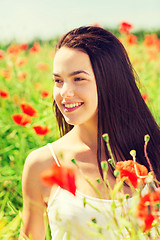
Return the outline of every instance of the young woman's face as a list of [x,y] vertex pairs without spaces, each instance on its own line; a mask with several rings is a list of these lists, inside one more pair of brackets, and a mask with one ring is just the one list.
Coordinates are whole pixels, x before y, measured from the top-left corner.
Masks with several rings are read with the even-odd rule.
[[54,59],[53,70],[53,76],[55,83],[53,93],[54,98],[58,107],[65,119],[68,124],[75,125],[79,125],[87,122],[91,123],[97,121],[98,111],[98,99],[96,83],[95,77],[92,68],[89,57],[86,53],[71,48],[63,47],[57,51]]

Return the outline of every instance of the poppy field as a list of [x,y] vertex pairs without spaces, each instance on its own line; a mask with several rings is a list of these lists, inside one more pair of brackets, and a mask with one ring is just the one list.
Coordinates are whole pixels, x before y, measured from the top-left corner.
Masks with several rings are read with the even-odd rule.
[[53,53],[55,43],[54,41],[50,44],[40,44],[36,42],[30,47],[26,44],[11,44],[6,50],[0,49],[0,110],[1,114],[0,119],[0,139],[1,137],[0,146],[0,236],[4,235],[4,239],[10,239],[18,236],[20,224],[22,204],[21,181],[22,171],[25,160],[30,151],[44,145],[48,142],[52,142],[58,138],[58,134],[57,127],[52,109],[52,94],[53,84],[52,75]]
[[[53,39],[52,41],[37,41],[31,44],[23,43],[19,44],[13,43],[7,46],[0,43],[0,130],[0,213],[0,239],[5,240],[18,238],[20,228],[22,211],[22,194],[21,181],[24,162],[28,154],[33,150],[43,146],[49,142],[55,141],[59,136],[58,128],[52,108],[53,99],[52,94],[53,89],[52,70],[54,55],[54,47],[57,40]],[[140,41],[136,35],[130,33],[130,31],[126,32],[121,25],[119,38],[127,49],[131,62],[139,77],[137,83],[143,98],[153,114],[158,124],[160,124],[160,66],[160,40],[155,33],[145,35],[143,40]],[[48,240],[50,239],[50,235],[48,231],[46,238]]]

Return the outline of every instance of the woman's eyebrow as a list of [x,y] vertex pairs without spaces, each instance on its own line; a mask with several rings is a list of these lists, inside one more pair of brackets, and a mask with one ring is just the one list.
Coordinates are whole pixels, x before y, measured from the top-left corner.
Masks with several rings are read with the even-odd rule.
[[78,74],[83,73],[88,75],[90,74],[83,70],[77,70],[79,71],[75,71],[69,74],[69,76],[77,75]]
[[[69,76],[73,76],[78,74],[83,73],[87,75],[91,75],[90,74],[83,70],[80,70],[76,71],[69,73],[68,77]],[[56,73],[51,74],[56,77],[60,77],[60,75]]]

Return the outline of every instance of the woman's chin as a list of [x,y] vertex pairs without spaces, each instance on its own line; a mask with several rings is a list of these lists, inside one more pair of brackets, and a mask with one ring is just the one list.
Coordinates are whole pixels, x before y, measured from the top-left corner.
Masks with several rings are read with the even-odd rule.
[[70,125],[74,125],[72,126],[77,125],[81,124],[80,121],[76,120],[77,119],[72,119],[64,117],[65,121]]
[[65,117],[64,116],[65,121],[70,125],[77,125],[74,123],[76,122],[72,120]]

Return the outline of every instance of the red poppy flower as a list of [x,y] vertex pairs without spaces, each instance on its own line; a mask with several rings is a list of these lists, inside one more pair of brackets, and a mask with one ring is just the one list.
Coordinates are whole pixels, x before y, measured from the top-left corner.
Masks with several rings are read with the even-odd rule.
[[8,52],[9,54],[16,55],[18,54],[20,50],[19,45],[15,44],[10,46],[9,45]]
[[158,39],[156,43],[156,47],[157,49],[159,53],[160,51],[160,39]]
[[160,202],[160,187],[158,188],[153,192],[152,193],[155,203],[156,201]]
[[38,115],[36,109],[35,109],[28,103],[21,103],[20,106],[22,111],[26,114],[32,117],[37,117]]
[[122,22],[121,24],[120,22],[119,28],[119,32],[122,33],[129,34],[131,29],[134,27],[130,24],[126,22]]
[[152,46],[152,45],[156,44],[156,43],[158,39],[157,34],[153,33],[149,35],[150,34],[147,34],[145,35],[144,44],[148,47]]
[[13,121],[17,124],[22,126],[26,126],[26,125],[31,123],[32,121],[32,119],[28,116],[24,114],[20,113],[16,113],[18,114],[13,114],[12,117]]
[[50,128],[49,130],[48,126],[35,125],[34,127],[33,125],[33,128],[35,131],[37,135],[45,135],[50,132]]
[[49,69],[49,65],[46,63],[41,62],[36,65],[37,69],[42,70],[40,71],[45,71]]
[[41,173],[41,178],[45,185],[50,186],[54,185],[55,184],[59,185],[62,188],[69,191],[70,192],[71,192],[74,196],[76,191],[75,178],[75,173],[74,169],[69,167],[65,167],[61,166],[62,167],[56,166],[58,165],[54,162],[51,168],[47,169]]
[[146,101],[148,100],[148,94],[146,93],[142,93],[141,95],[145,102]]
[[1,89],[0,90],[0,97],[3,98],[8,98],[9,97],[9,93],[8,92]]
[[126,40],[129,45],[132,45],[137,43],[137,36],[132,34],[130,34],[128,35]]
[[[119,174],[117,178],[117,181],[120,181],[122,178],[127,177],[126,182],[128,182],[132,184],[134,188],[137,188],[139,181],[145,182],[144,181],[145,179],[145,176],[147,176],[148,172],[147,168],[144,166],[133,161],[133,160],[130,160],[126,161],[121,161],[117,162],[116,166],[116,170],[119,171]],[[138,177],[135,168],[135,165],[138,173]],[[143,177],[144,177],[144,178],[140,178]]]
[[35,42],[32,47],[31,47],[29,51],[32,53],[34,53],[39,52],[40,48],[40,44],[37,42]]
[[27,43],[23,43],[19,46],[20,50],[27,50],[28,48],[28,44]]
[[143,227],[143,231],[149,231],[152,226],[153,221],[160,216],[160,208],[159,210],[160,202],[160,187],[153,192],[152,193],[150,192],[142,197],[141,197],[139,202],[137,206],[137,215],[144,223]]
[[41,97],[42,99],[48,97],[50,94],[48,91],[44,90],[41,92]]
[[4,51],[0,49],[0,59],[3,59],[5,55],[5,52]]
[[145,232],[151,229],[153,221],[154,221],[154,218],[152,214],[150,214],[144,219],[144,223],[143,230]]

